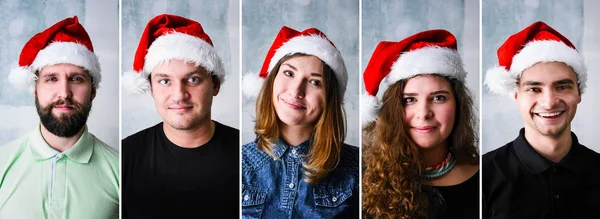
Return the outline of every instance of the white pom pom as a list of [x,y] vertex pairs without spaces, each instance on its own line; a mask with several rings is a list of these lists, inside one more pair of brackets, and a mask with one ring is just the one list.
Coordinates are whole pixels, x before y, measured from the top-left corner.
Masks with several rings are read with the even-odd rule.
[[242,88],[243,94],[246,98],[253,99],[257,98],[259,94],[265,80],[264,78],[260,77],[258,73],[250,72],[248,72],[243,76],[242,81]]
[[33,91],[37,77],[34,71],[32,71],[30,67],[23,67],[17,66],[12,68],[9,74],[8,78],[8,82],[13,86],[19,90],[25,90],[30,89],[28,90]]
[[148,79],[146,75],[142,72],[139,73],[134,71],[128,71],[123,74],[122,79],[122,85],[123,89],[130,93],[137,94],[143,94],[149,90],[150,88],[150,84]]
[[512,95],[516,92],[517,86],[517,79],[511,76],[511,75],[504,67],[500,66],[496,66],[488,70],[487,71],[484,84],[486,84],[490,92],[502,95]]
[[368,123],[376,120],[381,106],[376,96],[372,96],[368,94],[361,94],[360,108],[361,120],[361,124],[364,128]]

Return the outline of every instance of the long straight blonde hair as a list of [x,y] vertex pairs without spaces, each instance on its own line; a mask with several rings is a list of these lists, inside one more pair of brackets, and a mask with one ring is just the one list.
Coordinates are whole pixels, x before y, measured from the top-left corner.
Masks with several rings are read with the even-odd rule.
[[[325,94],[321,100],[323,105],[323,111],[315,123],[311,137],[310,151],[308,155],[308,161],[303,164],[306,176],[305,181],[311,183],[317,183],[323,180],[337,165],[340,159],[340,153],[345,137],[345,117],[342,104],[343,94],[340,94],[338,87],[339,85],[332,69],[322,61],[324,83],[323,83]],[[308,56],[310,55],[299,53],[288,55],[279,60],[268,75],[261,89],[256,102],[256,120],[255,131],[257,138],[257,145],[258,149],[264,151],[271,156],[275,158],[271,149],[281,137],[280,129],[279,125],[280,121],[273,105],[273,84],[282,63],[294,57]]]

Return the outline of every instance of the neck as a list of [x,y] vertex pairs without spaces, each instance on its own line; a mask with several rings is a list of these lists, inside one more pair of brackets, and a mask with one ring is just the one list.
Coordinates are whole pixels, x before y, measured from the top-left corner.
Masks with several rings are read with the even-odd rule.
[[445,141],[438,145],[428,149],[425,149],[421,148],[420,150],[423,156],[423,168],[435,166],[441,163],[446,159],[448,152],[448,148]]
[[311,126],[292,126],[281,123],[280,124],[280,135],[283,141],[292,146],[295,146],[300,144],[310,138],[313,131],[313,127]]
[[525,130],[525,138],[535,151],[547,159],[555,163],[560,162],[569,151],[571,147],[572,143],[572,139],[571,134],[570,127],[566,128],[559,136],[547,136],[540,134],[537,130],[529,129],[526,125]]
[[71,137],[63,137],[57,136],[52,133],[45,128],[43,124],[39,125],[41,126],[40,130],[43,138],[50,147],[59,152],[63,152],[71,148],[79,139],[82,135],[84,130],[85,130],[85,126],[75,135]]
[[211,139],[214,134],[215,130],[215,125],[212,120],[208,120],[204,122],[196,127],[186,130],[182,130],[176,129],[167,124],[163,122],[163,129],[167,138],[176,145],[183,148],[195,148],[203,145],[207,143]]

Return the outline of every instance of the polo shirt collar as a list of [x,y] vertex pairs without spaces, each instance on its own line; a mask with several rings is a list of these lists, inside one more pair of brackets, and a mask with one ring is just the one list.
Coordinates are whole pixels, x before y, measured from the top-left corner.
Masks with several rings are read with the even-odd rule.
[[[93,146],[95,142],[94,138],[88,131],[87,126],[85,126],[83,133],[76,143],[70,148],[63,152],[63,154],[72,160],[78,163],[88,163],[91,157],[93,150]],[[48,159],[54,156],[59,153],[59,152],[52,148],[47,143],[43,138],[41,132],[41,123],[37,129],[32,132],[29,137],[30,145],[31,150],[35,159],[40,160]]]
[[[533,174],[538,174],[546,170],[551,167],[554,163],[541,155],[534,150],[530,144],[526,141],[525,136],[525,130],[526,129],[522,128],[518,137],[515,139],[514,144],[515,151],[518,157],[528,171]],[[571,131],[572,143],[571,148],[567,154],[558,164],[576,173],[580,173],[585,166],[583,159],[578,159],[579,155],[578,155],[582,149],[575,134]]]

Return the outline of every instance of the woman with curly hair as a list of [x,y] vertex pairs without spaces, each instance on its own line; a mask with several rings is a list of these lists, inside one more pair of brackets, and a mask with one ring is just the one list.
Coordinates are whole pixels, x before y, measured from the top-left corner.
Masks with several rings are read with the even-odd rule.
[[[456,39],[450,32],[443,30],[431,30],[418,33],[399,42],[381,42],[376,48],[364,73],[364,81],[367,94],[362,97],[361,109],[363,125],[363,216],[374,218],[479,218],[479,159],[476,134],[472,100],[464,81],[466,76],[460,56],[457,51]],[[384,93],[380,104],[376,96],[381,82]]]
[[259,75],[247,74],[243,80],[244,94],[250,97],[257,95],[256,110],[255,140],[243,146],[242,153],[242,218],[359,218],[359,153],[358,148],[343,143],[345,138],[345,117],[342,103],[347,81],[347,73],[341,54],[322,32],[313,28],[299,32],[283,26],[268,53]]

